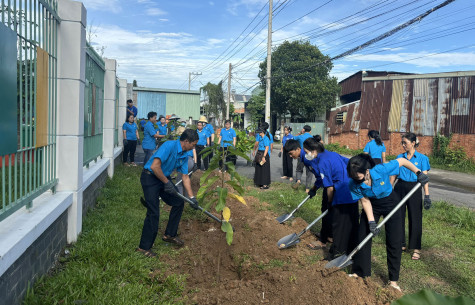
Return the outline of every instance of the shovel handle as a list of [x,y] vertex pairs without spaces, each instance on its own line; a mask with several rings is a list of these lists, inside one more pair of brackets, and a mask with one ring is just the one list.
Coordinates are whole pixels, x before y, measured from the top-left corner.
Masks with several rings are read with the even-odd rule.
[[[220,223],[222,223],[222,220],[221,220],[214,215],[204,209],[200,206],[198,206],[198,210],[199,209],[206,214],[206,215]],[[191,204],[193,204],[193,203],[190,199],[178,192],[177,191],[176,195],[187,202]]]
[[[379,229],[399,210],[402,206],[416,191],[421,185],[421,183],[417,183],[413,188],[396,206],[378,225],[376,228]],[[374,235],[371,231],[364,240],[349,254],[348,259],[349,260],[370,240],[373,236]]]
[[309,198],[310,200],[310,195],[308,195],[293,211],[289,214],[290,216],[294,214]]
[[318,217],[307,226],[303,231],[298,234],[298,237],[302,236],[305,232],[306,232],[314,225],[319,221],[325,216],[328,214],[328,209],[327,209]]

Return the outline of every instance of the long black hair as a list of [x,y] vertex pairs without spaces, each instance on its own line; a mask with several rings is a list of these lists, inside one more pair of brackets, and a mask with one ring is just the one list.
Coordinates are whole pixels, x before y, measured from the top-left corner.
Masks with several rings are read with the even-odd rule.
[[368,133],[368,137],[369,137],[375,140],[376,144],[380,146],[384,144],[383,143],[382,140],[378,131],[374,130],[370,130]]
[[363,153],[353,157],[348,161],[347,168],[348,176],[354,180],[359,180],[357,174],[360,173],[365,174],[367,169],[372,169],[375,165],[375,163],[372,157],[368,154]]
[[306,139],[303,144],[304,148],[305,149],[311,151],[317,151],[317,153],[321,153],[325,151],[324,144],[319,141],[318,140],[319,137],[321,141],[321,137],[319,136],[314,136],[314,137]]
[[418,147],[419,146],[419,142],[416,135],[414,133],[408,132],[404,134],[403,133],[402,138],[408,139],[411,142],[415,142],[415,147]]
[[269,124],[267,122],[263,122],[260,127],[261,128],[264,130],[265,134],[269,139],[270,140],[271,140],[271,136],[269,132],[268,133]]

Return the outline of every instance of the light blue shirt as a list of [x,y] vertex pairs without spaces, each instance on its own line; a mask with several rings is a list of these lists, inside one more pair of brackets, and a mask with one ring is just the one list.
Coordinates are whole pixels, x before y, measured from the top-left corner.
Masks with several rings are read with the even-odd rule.
[[159,158],[161,161],[161,167],[163,174],[167,177],[176,169],[180,172],[184,174],[188,174],[188,161],[189,151],[183,151],[181,145],[180,140],[165,141],[156,152],[152,156],[144,167],[144,169],[148,170],[152,173],[151,166],[155,158]]
[[265,148],[268,147],[268,154],[270,154],[270,139],[266,136],[263,137],[265,138],[260,137],[260,135],[259,134],[258,149],[259,150],[265,151]]
[[[407,153],[400,154],[396,157],[399,158],[404,158],[406,159],[415,165],[419,170],[424,171],[429,171],[430,169],[429,158],[423,154],[420,153],[416,151],[411,159],[407,159]],[[417,181],[417,177],[415,173],[408,169],[404,167],[403,166],[400,170],[399,175],[399,179],[400,179],[407,182],[415,182]]]
[[298,140],[301,146],[301,149],[303,149],[303,144],[306,139],[313,137],[310,133],[306,132],[304,134],[297,136],[296,136],[292,139],[297,140]]
[[[264,137],[265,139],[266,137],[269,141],[269,145],[271,144],[273,143],[272,135],[271,135],[268,131]],[[259,135],[261,134],[257,134],[256,137],[256,142],[259,142],[259,144],[262,140],[261,136]],[[268,152],[269,156],[271,156],[271,152],[270,145],[269,148]]]
[[199,139],[197,143],[197,145],[203,145],[203,146],[207,145],[207,139],[209,136],[207,131],[203,128],[201,131],[197,129],[197,134],[198,132]]
[[157,130],[159,131],[159,135],[167,135],[167,124],[164,125],[160,124],[159,123]]
[[292,139],[294,138],[292,134],[287,134],[289,135],[285,135],[282,139],[282,145],[285,146],[285,144],[287,141],[288,140]]
[[150,121],[149,121],[145,124],[144,129],[144,138],[142,143],[142,147],[143,149],[154,150],[156,146],[154,136],[157,132],[154,127],[154,124]]
[[374,139],[372,141],[368,142],[364,148],[364,152],[368,153],[372,158],[377,158],[382,159],[382,152],[386,152],[386,148],[383,142],[382,145],[378,145]]
[[131,124],[129,122],[125,122],[123,125],[123,130],[127,131],[126,132],[126,139],[129,140],[137,140],[136,134],[137,128],[137,126],[135,122]]
[[212,125],[207,123],[205,127],[204,128],[208,133],[208,137],[212,137],[210,136],[215,134],[215,133]]
[[[237,137],[236,136],[236,133],[234,129],[233,128],[227,129],[223,128],[220,133],[221,139],[221,147],[224,147],[233,146],[233,138]],[[232,143],[225,143],[225,141],[229,141]]]
[[399,163],[396,159],[384,164],[379,164],[369,170],[372,182],[372,185],[370,186],[363,182],[359,184],[355,183],[353,179],[350,179],[349,186],[352,196],[354,200],[358,200],[364,197],[371,198],[378,198],[376,199],[384,198],[390,195],[393,190],[392,186],[389,179],[391,175],[399,175]]

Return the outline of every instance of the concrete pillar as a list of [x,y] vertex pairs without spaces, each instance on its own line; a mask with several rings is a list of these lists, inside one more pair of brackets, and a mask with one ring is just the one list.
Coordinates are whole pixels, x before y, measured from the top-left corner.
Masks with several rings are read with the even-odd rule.
[[123,145],[123,135],[122,126],[125,121],[126,117],[126,112],[127,102],[126,104],[127,96],[127,80],[125,79],[119,79],[119,102],[118,109],[119,113],[118,114],[118,120],[119,146],[122,147]]
[[110,161],[108,169],[108,174],[112,179],[114,172],[114,146],[115,124],[114,126],[115,118],[115,113],[116,109],[115,105],[116,83],[116,60],[104,58],[105,64],[104,87],[103,119],[103,158]]
[[82,229],[82,195],[83,173],[84,113],[85,68],[86,28],[86,10],[82,3],[69,0],[58,0],[58,13],[62,21],[58,26],[58,104],[57,109],[58,113],[57,128],[57,173],[58,180],[57,191],[73,191],[73,203],[68,210],[68,228],[67,237],[68,243],[75,242]]

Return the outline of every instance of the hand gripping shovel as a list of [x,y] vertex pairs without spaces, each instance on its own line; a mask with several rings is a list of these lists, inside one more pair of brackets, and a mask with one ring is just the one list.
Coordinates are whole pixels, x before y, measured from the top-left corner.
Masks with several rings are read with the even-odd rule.
[[307,196],[290,214],[285,214],[280,216],[275,219],[281,224],[293,217],[293,214],[307,201],[310,197],[311,196]]
[[[330,268],[334,267],[341,268],[347,267],[353,263],[352,259],[355,254],[373,237],[373,233],[369,233],[367,237],[348,255],[342,255],[329,262],[325,266],[325,268]],[[413,194],[422,184],[418,183],[414,187],[396,206],[379,224],[376,229],[379,229],[389,220],[391,216],[395,214],[401,207]]]
[[302,231],[298,234],[294,233],[284,237],[280,239],[277,243],[277,247],[280,249],[284,249],[295,245],[300,242],[300,237],[325,216],[328,212],[328,210],[326,210],[317,218],[311,223]]

